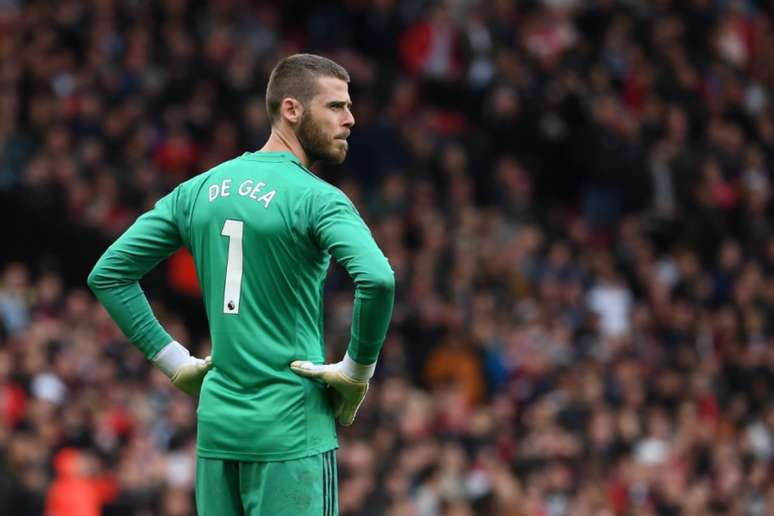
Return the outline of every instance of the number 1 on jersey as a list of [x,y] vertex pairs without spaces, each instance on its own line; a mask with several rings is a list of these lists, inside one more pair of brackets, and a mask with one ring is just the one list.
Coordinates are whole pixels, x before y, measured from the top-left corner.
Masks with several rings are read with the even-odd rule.
[[243,252],[242,248],[243,234],[243,221],[227,219],[220,235],[229,237],[224,295],[223,312],[227,314],[238,314],[243,270]]

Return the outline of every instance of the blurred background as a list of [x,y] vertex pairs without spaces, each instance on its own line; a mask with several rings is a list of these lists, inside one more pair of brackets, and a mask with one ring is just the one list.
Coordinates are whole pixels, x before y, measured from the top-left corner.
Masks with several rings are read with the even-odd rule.
[[[224,160],[260,148],[270,132],[262,97],[270,68],[283,56],[304,50],[323,54],[349,68],[356,123],[344,165],[314,169],[354,200],[397,273],[395,317],[366,403],[353,427],[340,431],[340,502],[342,515],[671,516],[774,515],[774,222],[771,203],[774,166],[774,4],[765,0],[402,0],[252,2],[245,0],[0,0],[0,220],[4,221],[0,251],[0,513],[11,515],[193,515],[195,406],[125,340],[85,287],[85,276],[110,241],[175,184]],[[181,252],[151,273],[143,284],[160,319],[176,338],[203,356],[210,346],[193,265]],[[327,283],[326,328],[330,359],[340,358],[348,339],[353,289],[347,275],[336,265]]]

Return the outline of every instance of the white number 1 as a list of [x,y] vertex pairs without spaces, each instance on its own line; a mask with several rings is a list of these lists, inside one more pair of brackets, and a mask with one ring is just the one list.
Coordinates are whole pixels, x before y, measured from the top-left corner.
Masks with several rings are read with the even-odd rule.
[[239,307],[243,267],[243,253],[242,249],[243,231],[244,221],[227,219],[220,235],[229,237],[228,252],[224,296],[223,311],[227,314],[239,314]]

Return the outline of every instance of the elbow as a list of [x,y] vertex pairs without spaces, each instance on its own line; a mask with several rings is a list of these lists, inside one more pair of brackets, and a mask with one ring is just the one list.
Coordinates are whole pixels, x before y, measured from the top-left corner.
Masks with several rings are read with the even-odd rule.
[[89,274],[86,282],[89,288],[96,294],[100,291],[111,289],[116,287],[136,280],[126,272],[129,264],[127,260],[109,249],[97,262]]
[[112,273],[112,269],[109,265],[110,262],[106,261],[103,256],[96,264],[88,275],[86,283],[92,292],[96,293],[112,286],[116,283],[117,277]]
[[104,282],[104,278],[99,269],[95,266],[89,274],[87,278],[87,284],[92,292],[96,292],[102,286]]
[[395,277],[393,271],[389,265],[385,265],[385,267],[381,268],[377,271],[375,271],[369,275],[368,282],[370,288],[379,295],[393,297],[395,290]]

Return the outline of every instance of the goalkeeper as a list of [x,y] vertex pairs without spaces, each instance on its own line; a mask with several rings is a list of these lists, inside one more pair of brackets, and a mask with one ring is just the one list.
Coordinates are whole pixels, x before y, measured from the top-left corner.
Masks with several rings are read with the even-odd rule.
[[[301,54],[282,59],[272,71],[266,91],[266,105],[272,124],[271,135],[261,151],[243,154],[183,183],[160,200],[109,247],[88,277],[89,286],[129,339],[183,391],[198,397],[196,496],[198,512],[203,516],[254,515],[337,515],[336,424],[351,425],[365,394],[392,315],[395,275],[351,201],[339,190],[318,178],[307,168],[316,161],[342,163],[347,153],[347,138],[354,123],[348,89],[349,75],[340,65],[320,56]],[[152,268],[183,245],[194,257],[211,333],[212,357],[196,358],[164,330],[154,316],[138,282]],[[349,346],[340,362],[324,365],[323,285],[332,255],[348,272],[356,286]]]

